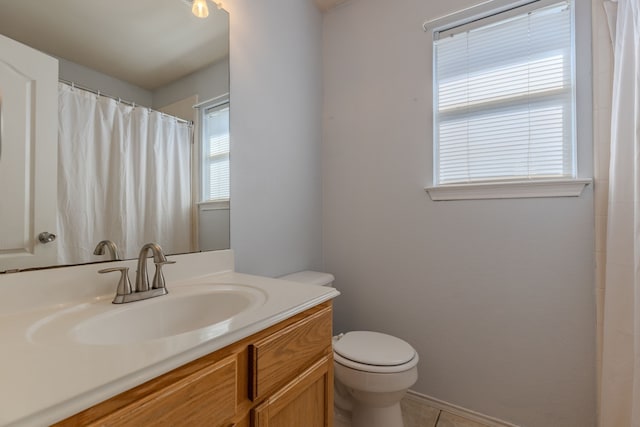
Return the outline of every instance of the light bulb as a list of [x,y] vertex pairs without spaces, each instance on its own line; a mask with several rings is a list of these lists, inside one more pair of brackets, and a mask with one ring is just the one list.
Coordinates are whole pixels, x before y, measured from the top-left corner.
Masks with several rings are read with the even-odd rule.
[[192,13],[199,18],[206,18],[209,14],[208,7],[206,1],[207,0],[194,0],[193,3],[192,9]]

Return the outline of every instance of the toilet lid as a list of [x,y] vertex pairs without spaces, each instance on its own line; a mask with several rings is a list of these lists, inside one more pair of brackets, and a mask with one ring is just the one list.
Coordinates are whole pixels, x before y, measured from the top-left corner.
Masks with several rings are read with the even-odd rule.
[[333,346],[334,352],[347,359],[359,363],[376,366],[395,366],[404,364],[413,359],[416,353],[414,349],[406,342],[396,337],[377,332],[361,331],[353,331],[337,337],[334,339]]

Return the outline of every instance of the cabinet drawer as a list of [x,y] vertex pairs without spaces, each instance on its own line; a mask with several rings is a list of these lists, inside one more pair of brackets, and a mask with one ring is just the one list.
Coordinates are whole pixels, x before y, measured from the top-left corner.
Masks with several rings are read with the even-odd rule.
[[205,425],[214,427],[222,425],[234,416],[236,411],[236,395],[237,361],[235,355],[197,371],[165,388],[156,391],[91,424],[93,426],[134,426],[151,425],[180,426]]
[[264,339],[260,340],[249,346],[250,362],[250,386],[249,395],[251,399],[255,401],[267,395],[307,368],[309,364],[323,355],[331,352],[332,315],[331,307],[326,307],[318,312],[287,327]]

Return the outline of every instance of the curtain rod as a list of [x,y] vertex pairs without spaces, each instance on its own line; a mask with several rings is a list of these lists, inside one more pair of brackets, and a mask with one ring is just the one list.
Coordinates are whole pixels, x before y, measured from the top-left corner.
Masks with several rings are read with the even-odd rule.
[[183,119],[148,107],[137,104],[135,102],[131,101],[124,100],[119,97],[113,96],[91,88],[81,85],[77,84],[74,82],[63,79],[58,79],[59,82],[75,88],[101,96],[115,100],[120,103],[123,103],[132,107],[137,107],[146,108],[150,112],[157,112],[165,116],[174,118],[177,122],[193,126],[193,121]]

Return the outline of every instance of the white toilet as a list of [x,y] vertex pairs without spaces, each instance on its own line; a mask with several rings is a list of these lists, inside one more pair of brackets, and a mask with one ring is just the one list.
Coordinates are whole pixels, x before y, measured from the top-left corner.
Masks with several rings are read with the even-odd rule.
[[[377,332],[361,331],[354,331],[339,335],[333,338],[334,362],[334,389],[335,427],[403,427],[400,401],[406,392],[417,381],[417,365],[419,358],[417,352],[406,342],[398,338]],[[332,274],[309,271],[303,271],[280,277],[284,280],[331,287],[335,278]]]

